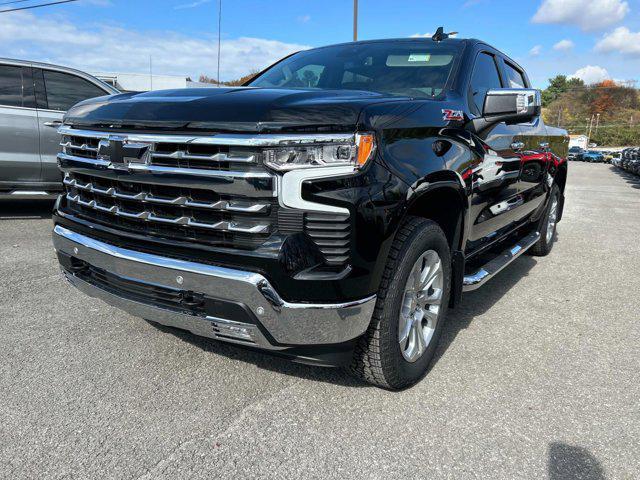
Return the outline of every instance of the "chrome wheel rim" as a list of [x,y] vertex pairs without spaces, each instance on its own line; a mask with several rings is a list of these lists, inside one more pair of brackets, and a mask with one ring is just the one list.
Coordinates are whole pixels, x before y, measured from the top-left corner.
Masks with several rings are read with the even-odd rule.
[[547,244],[551,242],[555,231],[555,227],[557,220],[557,215],[558,199],[554,195],[548,217],[548,220],[546,234],[546,240]]
[[398,332],[398,338],[400,349],[405,360],[412,363],[416,361],[422,356],[432,340],[439,318],[443,293],[444,274],[441,260],[438,254],[432,250],[428,250],[417,259],[412,268],[405,286],[399,317]]

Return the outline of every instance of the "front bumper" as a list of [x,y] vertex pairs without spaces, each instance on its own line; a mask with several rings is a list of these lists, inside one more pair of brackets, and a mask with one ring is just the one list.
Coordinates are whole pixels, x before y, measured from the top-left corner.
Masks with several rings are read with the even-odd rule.
[[[375,295],[356,301],[328,304],[292,303],[284,301],[262,274],[170,258],[117,247],[56,225],[53,231],[53,242],[67,279],[80,290],[91,296],[96,297],[133,315],[151,320],[161,324],[188,330],[196,335],[273,350],[284,350],[293,346],[326,345],[347,342],[363,334],[368,327],[375,304]],[[150,287],[154,291],[180,295],[188,293],[190,299],[195,295],[209,299],[208,305],[238,305],[245,313],[240,321],[231,317],[229,307],[197,314],[180,308],[167,307],[151,298],[131,297],[87,279],[80,272],[93,269],[134,285],[136,293]],[[69,268],[70,262],[81,265],[80,269]]]

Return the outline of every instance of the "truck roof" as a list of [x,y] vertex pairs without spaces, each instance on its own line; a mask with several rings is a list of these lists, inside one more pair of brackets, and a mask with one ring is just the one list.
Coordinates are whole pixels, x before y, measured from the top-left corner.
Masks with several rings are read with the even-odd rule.
[[[426,37],[410,37],[398,38],[378,39],[364,40],[352,42],[345,42],[317,47],[312,48],[308,50],[314,50],[338,46],[357,45],[380,43],[406,43],[413,42],[413,43],[422,41],[426,43],[435,43],[430,36]],[[448,38],[438,43],[447,44],[469,44],[484,43],[477,39],[455,38]]]

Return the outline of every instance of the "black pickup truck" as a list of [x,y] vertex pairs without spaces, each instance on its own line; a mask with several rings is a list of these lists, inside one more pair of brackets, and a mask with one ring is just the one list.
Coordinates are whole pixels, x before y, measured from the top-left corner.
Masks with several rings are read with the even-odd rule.
[[303,362],[327,366],[346,366],[370,383],[393,389],[409,386],[425,375],[441,335],[447,309],[458,302],[463,292],[478,288],[526,250],[536,255],[549,254],[563,209],[568,139],[565,131],[544,126],[539,96],[521,66],[498,50],[478,40],[449,38],[440,31],[434,38],[367,41],[318,48],[293,54],[263,71],[242,87],[176,90],[108,96],[82,102],[69,110],[60,129],[62,150],[58,157],[66,190],[55,205],[53,240],[65,277],[80,290],[142,318],[220,340],[263,349]]

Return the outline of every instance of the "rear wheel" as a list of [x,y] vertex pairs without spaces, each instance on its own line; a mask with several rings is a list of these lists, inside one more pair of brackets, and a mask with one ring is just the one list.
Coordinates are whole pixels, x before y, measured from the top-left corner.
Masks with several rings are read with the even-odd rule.
[[549,254],[552,248],[555,239],[557,222],[560,210],[560,191],[557,185],[554,184],[551,191],[545,215],[541,218],[538,229],[540,233],[540,238],[533,246],[530,250],[531,254],[537,256],[545,256]]
[[376,306],[369,329],[359,342],[355,351],[351,369],[355,374],[368,382],[385,388],[400,389],[414,384],[424,376],[433,357],[441,334],[449,299],[451,279],[451,256],[446,236],[436,223],[422,218],[411,217],[400,230],[391,249],[379,291]]

